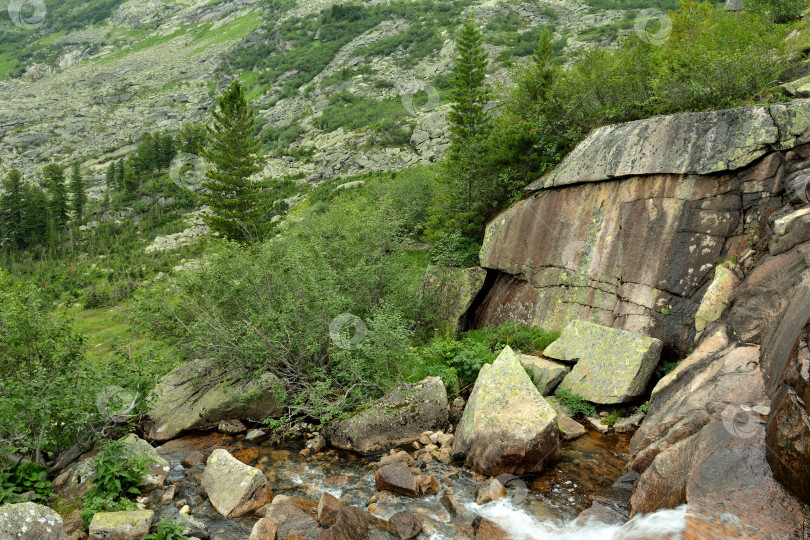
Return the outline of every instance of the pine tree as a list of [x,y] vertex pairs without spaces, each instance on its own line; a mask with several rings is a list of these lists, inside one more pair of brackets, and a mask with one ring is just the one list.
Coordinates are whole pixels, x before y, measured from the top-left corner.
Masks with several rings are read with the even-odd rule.
[[85,184],[81,176],[78,163],[74,162],[72,166],[71,180],[70,182],[71,202],[74,216],[77,221],[82,221],[85,205],[87,200],[87,196]]
[[24,249],[28,243],[23,225],[26,207],[25,192],[21,174],[19,170],[13,169],[9,173],[3,185],[4,193],[0,201],[0,240],[5,239],[18,249]]
[[58,164],[48,164],[43,170],[44,184],[50,197],[49,206],[53,227],[55,231],[60,231],[67,225],[69,217],[68,211],[69,207],[67,189],[65,183],[64,169]]
[[252,175],[261,170],[258,159],[259,142],[254,133],[255,117],[246,100],[244,90],[239,82],[234,81],[230,88],[225,90],[218,100],[218,110],[212,111],[213,122],[209,129],[209,146],[202,154],[213,166],[208,172],[203,187],[207,190],[200,199],[211,208],[213,214],[206,217],[206,222],[212,230],[238,242],[258,237],[258,186],[249,179]]
[[486,69],[488,62],[487,54],[484,50],[482,34],[472,18],[462,25],[456,44],[458,54],[452,90],[452,107],[448,117],[450,124],[451,138],[453,149],[457,151],[468,141],[486,132],[489,126],[489,120],[484,110],[484,105],[489,99],[490,95],[485,85]]

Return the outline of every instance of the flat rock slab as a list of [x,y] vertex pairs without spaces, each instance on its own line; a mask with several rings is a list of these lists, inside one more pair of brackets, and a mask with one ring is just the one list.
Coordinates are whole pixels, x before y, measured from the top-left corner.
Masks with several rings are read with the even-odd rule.
[[596,129],[583,141],[550,173],[527,187],[530,191],[586,182],[598,182],[618,177],[658,174],[709,174],[742,168],[766,154],[771,148],[788,149],[806,142],[810,125],[810,101],[797,100],[789,103],[706,112],[677,114],[606,126]]
[[260,470],[244,464],[235,458],[227,450],[219,449],[214,451],[208,460],[201,483],[215,509],[225,518],[240,516],[260,508],[273,498],[273,493],[267,485],[266,478]]
[[64,531],[62,518],[54,511],[47,507],[29,502],[18,504],[12,504],[0,506],[0,538],[12,540],[67,540],[67,536]]
[[490,476],[506,473],[519,474],[540,471],[559,457],[559,437],[556,412],[537,390],[519,361],[517,354],[507,345],[492,365],[485,365],[480,372],[457,429],[453,450],[454,457],[464,457],[467,466],[482,474]]
[[557,386],[570,371],[569,366],[542,357],[520,354],[520,362],[529,374],[535,386],[542,395],[546,396],[552,393]]
[[602,404],[614,404],[629,401],[643,394],[652,373],[659,360],[663,345],[660,340],[634,333],[610,328],[583,321],[574,320],[568,325],[559,339],[546,348],[544,355],[558,360],[577,363],[559,386],[557,390],[566,390],[579,395],[590,402]]
[[101,540],[142,540],[149,532],[155,513],[151,510],[143,510],[141,511],[113,512],[102,512],[95,514],[89,527],[89,538]]

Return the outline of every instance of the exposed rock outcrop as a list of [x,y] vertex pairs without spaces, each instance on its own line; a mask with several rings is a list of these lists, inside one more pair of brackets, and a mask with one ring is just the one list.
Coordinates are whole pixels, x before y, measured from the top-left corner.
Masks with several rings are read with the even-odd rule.
[[[796,101],[785,104],[706,113],[681,114],[597,129],[550,174],[529,186],[530,196],[507,209],[488,225],[481,254],[481,266],[498,272],[496,279],[474,316],[474,326],[494,325],[512,319],[548,328],[561,328],[576,318],[649,335],[682,354],[690,348],[696,334],[694,317],[709,285],[719,258],[730,256],[741,257],[763,237],[770,217],[783,207],[782,195],[789,186],[799,199],[807,200],[802,164],[807,157],[808,122],[810,101]],[[801,238],[805,226],[798,220],[790,228]]]
[[530,376],[535,386],[543,396],[551,394],[558,385],[570,371],[569,367],[563,364],[544,358],[530,355],[520,354],[520,362]]
[[218,425],[222,420],[239,419],[260,420],[280,414],[284,396],[284,390],[278,378],[269,373],[246,381],[234,381],[229,379],[225,373],[212,362],[207,360],[196,360],[182,365],[162,378],[153,392],[152,399],[153,404],[148,414],[149,420],[148,438],[159,441],[167,441],[186,431],[204,429]]
[[372,453],[417,440],[423,432],[441,429],[447,426],[449,411],[446,389],[439,377],[430,377],[412,385],[404,385],[396,388],[387,395],[360,412],[325,429],[324,433],[331,445],[339,448],[352,450],[362,453]]
[[492,365],[485,365],[480,372],[457,429],[453,450],[454,457],[464,457],[467,466],[482,474],[493,475],[508,473],[520,474],[539,471],[556,460],[559,455],[559,435],[557,425],[557,414],[537,390],[512,349],[507,346]]

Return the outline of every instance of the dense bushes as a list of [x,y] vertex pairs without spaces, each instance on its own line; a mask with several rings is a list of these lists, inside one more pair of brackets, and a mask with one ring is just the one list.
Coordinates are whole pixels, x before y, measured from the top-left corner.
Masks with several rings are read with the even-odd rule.
[[[52,462],[61,452],[78,443],[92,442],[98,430],[109,422],[109,414],[120,409],[116,399],[122,395],[145,396],[154,384],[156,377],[171,367],[162,359],[132,358],[114,355],[103,364],[96,364],[85,359],[86,339],[73,329],[70,321],[64,314],[51,311],[36,288],[27,282],[13,283],[5,273],[0,272],[0,471],[6,466],[3,459],[8,453],[28,458],[41,465]],[[106,396],[102,407],[96,398],[101,395]]]
[[[250,248],[222,243],[197,266],[181,273],[175,280],[144,289],[138,296],[137,319],[157,336],[184,348],[188,357],[214,358],[232,373],[246,376],[268,370],[283,378],[298,401],[290,403],[290,413],[328,418],[369,397],[374,397],[403,379],[398,366],[413,336],[431,324],[419,294],[426,263],[424,250],[413,249],[413,238],[422,227],[434,180],[428,172],[419,169],[396,175],[370,175],[362,189],[333,191],[334,186],[324,186],[311,195],[317,203],[303,216],[294,213],[281,236]],[[347,350],[336,345],[343,331],[350,342],[356,319],[344,319],[353,324],[340,324],[339,314],[354,314],[369,331],[368,337]]]

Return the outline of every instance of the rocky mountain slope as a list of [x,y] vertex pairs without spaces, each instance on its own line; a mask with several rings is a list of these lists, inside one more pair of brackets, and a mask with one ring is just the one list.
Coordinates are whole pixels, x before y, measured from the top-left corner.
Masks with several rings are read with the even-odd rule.
[[28,177],[50,162],[80,159],[100,175],[105,161],[127,153],[144,132],[176,131],[185,123],[204,122],[219,90],[237,76],[249,87],[251,99],[260,112],[267,159],[266,176],[316,180],[372,170],[398,169],[434,160],[447,144],[446,101],[454,51],[452,37],[460,21],[472,15],[484,28],[492,61],[490,83],[507,80],[508,66],[532,52],[540,25],[553,25],[559,58],[600,36],[599,32],[577,37],[592,28],[630,27],[635,10],[599,10],[577,0],[511,2],[472,0],[362,3],[346,9],[339,1],[249,0],[228,1],[104,0],[84,8],[105,7],[86,13],[68,1],[60,6],[48,4],[43,19],[32,13],[16,26],[5,18],[9,1],[0,2],[0,29],[4,34],[0,63],[0,176],[16,166]]

